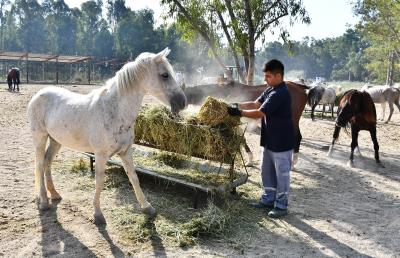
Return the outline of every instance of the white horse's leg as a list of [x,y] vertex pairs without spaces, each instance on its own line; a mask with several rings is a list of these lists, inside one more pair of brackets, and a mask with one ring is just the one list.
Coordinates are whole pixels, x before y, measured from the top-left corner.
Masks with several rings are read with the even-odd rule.
[[254,165],[253,156],[253,155],[247,143],[247,141],[245,141],[244,144],[244,148],[248,157],[248,159],[245,165],[246,166],[252,166]]
[[382,102],[384,103],[381,103],[382,112],[382,116],[381,120],[384,121],[385,115],[386,106],[386,102]]
[[54,200],[58,200],[62,198],[61,197],[55,189],[52,178],[51,173],[51,165],[54,159],[61,147],[61,144],[60,144],[50,137],[50,143],[46,151],[45,158],[45,163],[44,167],[45,167],[46,188],[50,195],[50,199]]
[[245,165],[246,166],[253,166],[254,164],[253,155],[251,151],[250,152],[246,152],[247,154],[248,159]]
[[39,207],[41,210],[45,210],[49,208],[48,203],[47,194],[45,186],[44,178],[45,168],[45,150],[48,136],[47,133],[39,132],[32,132],[33,136],[33,141],[35,148],[36,159],[35,166],[35,188],[39,195]]
[[121,153],[117,155],[121,158],[126,173],[134,189],[135,194],[138,201],[140,203],[142,212],[151,216],[155,215],[156,211],[146,199],[146,198],[143,193],[139,183],[139,180],[135,171],[135,169],[132,158],[132,150],[130,147],[125,153]]
[[100,194],[103,187],[104,182],[105,170],[106,162],[108,158],[105,155],[95,154],[96,167],[95,170],[95,193],[93,201],[94,209],[94,223],[97,225],[106,224],[106,221],[102,213],[100,206]]
[[394,111],[393,102],[394,101],[388,101],[389,107],[389,115],[386,121],[385,120],[386,125],[390,120]]
[[358,145],[356,148],[357,152],[360,157],[363,157],[362,152],[361,154],[360,148]]
[[294,167],[298,161],[299,155],[299,153],[293,152],[292,159],[292,168],[294,168]]

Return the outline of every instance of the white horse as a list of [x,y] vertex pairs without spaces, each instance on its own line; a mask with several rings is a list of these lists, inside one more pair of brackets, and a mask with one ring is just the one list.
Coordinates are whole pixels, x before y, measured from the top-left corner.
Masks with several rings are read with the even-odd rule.
[[[77,94],[58,87],[48,87],[41,90],[33,97],[28,106],[28,114],[36,155],[36,188],[39,193],[40,210],[49,208],[46,187],[51,199],[61,199],[53,184],[50,167],[53,160],[62,145],[75,150],[94,153],[96,161],[96,188],[93,202],[94,206],[94,223],[99,224],[107,223],[100,208],[100,192],[103,186],[106,161],[116,153],[121,159],[125,170],[133,187],[143,214],[155,215],[156,211],[146,199],[140,187],[133,163],[131,146],[134,141],[134,123],[145,94],[153,95],[165,104],[170,105],[174,113],[186,107],[186,98],[182,90],[175,81],[175,74],[172,67],[166,58],[170,49],[166,49],[157,54],[143,53],[133,62],[128,63],[103,87],[92,91],[86,95]],[[49,139],[49,144],[46,150],[46,144]]]
[[308,93],[308,103],[311,108],[311,119],[314,120],[314,111],[316,106],[319,105],[323,105],[322,117],[323,115],[324,117],[325,109],[325,105],[326,105],[330,106],[331,111],[331,115],[333,118],[333,111],[336,97],[336,93],[337,87],[333,85],[332,85],[325,87],[326,84],[316,83],[314,83],[314,87],[311,88]]
[[390,104],[389,105],[389,110],[390,112],[388,118],[385,122],[385,124],[389,122],[392,116],[394,109],[393,104],[395,104],[398,108],[400,112],[400,105],[399,101],[400,95],[400,91],[398,88],[387,86],[388,85],[382,86],[374,86],[367,84],[366,84],[359,90],[364,91],[369,93],[374,103],[378,103],[381,104],[382,110],[382,116],[381,120],[384,120],[385,116],[386,107],[386,103]]

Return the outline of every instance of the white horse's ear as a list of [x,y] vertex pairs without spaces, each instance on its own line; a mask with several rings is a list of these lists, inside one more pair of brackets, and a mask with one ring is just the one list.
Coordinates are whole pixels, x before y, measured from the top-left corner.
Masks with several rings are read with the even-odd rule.
[[170,49],[168,47],[166,48],[157,54],[156,55],[154,59],[157,63],[161,62],[163,57],[165,57],[170,53]]

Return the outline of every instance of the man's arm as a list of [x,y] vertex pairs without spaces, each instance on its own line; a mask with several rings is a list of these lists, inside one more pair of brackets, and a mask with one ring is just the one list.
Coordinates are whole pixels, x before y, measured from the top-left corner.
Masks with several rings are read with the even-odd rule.
[[242,110],[256,110],[260,108],[261,104],[257,99],[256,101],[250,102],[246,102],[238,103],[238,108]]
[[237,107],[231,106],[228,107],[228,112],[230,115],[241,116],[255,119],[259,119],[264,117],[265,115],[266,114],[259,110],[262,104],[257,100],[253,102],[247,102],[237,103]]
[[259,119],[264,117],[265,115],[265,113],[257,109],[253,109],[251,110],[242,110],[241,113],[242,116],[245,117],[256,119]]

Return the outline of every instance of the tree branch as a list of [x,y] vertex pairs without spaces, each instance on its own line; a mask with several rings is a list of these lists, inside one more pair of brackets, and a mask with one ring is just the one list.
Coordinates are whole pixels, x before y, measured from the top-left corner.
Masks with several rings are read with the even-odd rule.
[[244,82],[245,82],[245,80],[242,73],[241,74],[241,69],[239,61],[236,50],[235,50],[233,42],[224,19],[220,11],[217,8],[216,12],[219,18],[226,37],[228,41],[228,43],[232,51],[232,55],[233,55],[236,67],[241,81]]
[[177,0],[172,0],[179,9],[180,11],[193,27],[196,31],[197,30],[210,47],[219,65],[225,69],[225,65],[218,53],[214,42],[208,35],[194,20],[190,15],[186,9],[186,8],[182,6],[180,2]]
[[268,22],[262,27],[260,29],[256,34],[255,39],[257,40],[270,25],[278,20],[283,17],[288,15],[288,12],[286,11],[280,15],[276,17],[272,20]]

